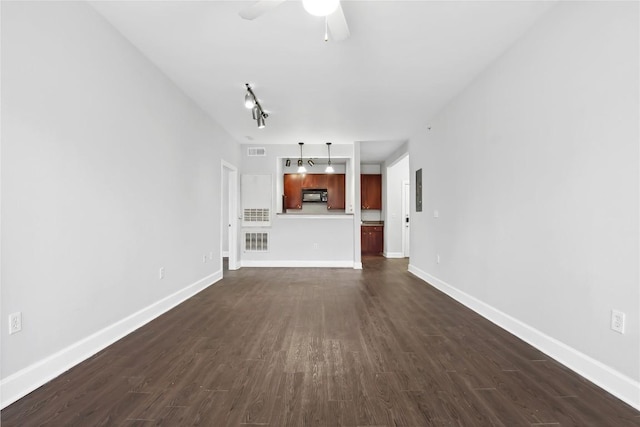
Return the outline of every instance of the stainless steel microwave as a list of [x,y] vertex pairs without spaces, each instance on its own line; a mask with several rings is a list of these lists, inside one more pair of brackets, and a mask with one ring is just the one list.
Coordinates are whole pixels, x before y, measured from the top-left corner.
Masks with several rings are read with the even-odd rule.
[[327,202],[328,198],[328,194],[326,189],[302,189],[302,202],[316,202],[318,203]]

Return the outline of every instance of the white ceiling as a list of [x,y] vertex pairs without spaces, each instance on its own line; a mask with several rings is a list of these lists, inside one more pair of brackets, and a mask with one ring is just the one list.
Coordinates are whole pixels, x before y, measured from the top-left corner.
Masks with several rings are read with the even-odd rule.
[[[352,36],[343,42],[324,42],[324,20],[307,14],[299,1],[289,0],[256,20],[243,20],[237,13],[252,2],[238,1],[181,1],[122,1],[92,2],[96,9],[239,142],[256,144],[291,143],[323,144],[327,140],[336,144],[362,141],[363,156],[370,162],[383,160],[459,92],[492,61],[517,40],[554,1],[341,1]],[[247,82],[252,85],[263,107],[270,114],[265,129],[258,129],[243,101]]]

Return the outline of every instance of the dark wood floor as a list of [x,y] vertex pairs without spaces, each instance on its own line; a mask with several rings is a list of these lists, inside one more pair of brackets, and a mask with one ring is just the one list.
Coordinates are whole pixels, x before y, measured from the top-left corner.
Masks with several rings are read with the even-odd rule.
[[568,425],[585,426],[640,426],[640,413],[409,274],[406,261],[372,257],[364,259],[365,270],[337,269],[245,269],[225,273],[225,279],[113,345],[2,411],[2,426],[98,426],[199,425],[208,426],[302,426],[307,425],[346,426],[491,426]]

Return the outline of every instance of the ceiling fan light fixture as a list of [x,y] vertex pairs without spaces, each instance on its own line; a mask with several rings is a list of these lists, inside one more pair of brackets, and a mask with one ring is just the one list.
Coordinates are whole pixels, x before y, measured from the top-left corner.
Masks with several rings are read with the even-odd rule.
[[303,6],[306,11],[310,14],[314,16],[324,17],[329,15],[336,11],[339,5],[339,0],[302,0]]

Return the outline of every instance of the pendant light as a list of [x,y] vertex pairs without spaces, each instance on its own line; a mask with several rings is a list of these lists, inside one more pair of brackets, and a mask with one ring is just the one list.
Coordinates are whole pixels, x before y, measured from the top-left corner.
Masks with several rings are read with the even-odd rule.
[[334,173],[334,169],[332,166],[331,160],[330,149],[332,143],[330,142],[326,142],[326,143],[328,150],[328,165],[325,170],[326,173]]
[[302,148],[304,144],[304,142],[299,142],[300,150],[300,157],[297,164],[298,164],[298,168],[297,172],[300,173],[306,173],[307,171],[304,165],[302,157]]

